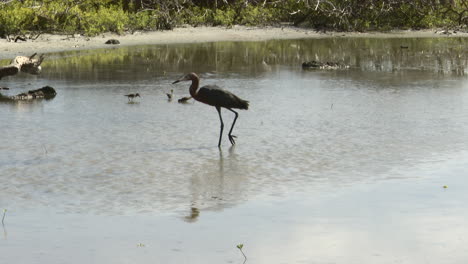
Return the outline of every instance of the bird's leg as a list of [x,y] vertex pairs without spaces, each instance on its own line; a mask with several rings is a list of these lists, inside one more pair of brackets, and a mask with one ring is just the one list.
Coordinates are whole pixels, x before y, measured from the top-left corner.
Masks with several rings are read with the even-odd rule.
[[216,107],[216,109],[218,112],[220,120],[221,125],[220,129],[220,133],[218,145],[218,148],[220,148],[221,144],[222,134],[224,126],[221,114],[221,109],[220,107]]
[[235,140],[233,139],[237,137],[231,134],[233,130],[235,124],[238,117],[238,113],[235,111],[229,108],[226,108],[235,114],[235,117],[230,130],[228,136],[230,141],[232,145],[235,145]]

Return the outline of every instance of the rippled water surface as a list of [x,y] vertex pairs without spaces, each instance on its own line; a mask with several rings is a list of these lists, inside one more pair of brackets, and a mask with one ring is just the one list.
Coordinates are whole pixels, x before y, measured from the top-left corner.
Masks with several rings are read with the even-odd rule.
[[[11,95],[46,85],[54,87],[59,95],[48,101],[0,103],[0,207],[8,208],[0,250],[11,264],[20,256],[21,263],[241,263],[245,260],[235,246],[242,242],[249,263],[466,263],[468,256],[465,246],[468,238],[466,181],[462,178],[468,174],[468,40],[456,38],[426,39],[336,39],[215,43],[136,47],[54,54],[47,56],[40,76],[20,75],[3,79],[0,84],[12,88],[1,93]],[[223,110],[225,129],[222,147],[218,150],[219,121],[216,109],[198,102],[177,103],[177,99],[188,95],[189,83],[170,84],[191,70],[200,74],[202,84],[216,84],[251,102],[249,110],[240,110],[234,133],[238,143],[232,148],[226,135],[233,118],[232,112]],[[335,61],[351,66],[343,70],[302,70],[301,63],[308,60]],[[139,92],[142,96],[129,103],[124,94]],[[172,88],[176,99],[168,101],[166,95]]]

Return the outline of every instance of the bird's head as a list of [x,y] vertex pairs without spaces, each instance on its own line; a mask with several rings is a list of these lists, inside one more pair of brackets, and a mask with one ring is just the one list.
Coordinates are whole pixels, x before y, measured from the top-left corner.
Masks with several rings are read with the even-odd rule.
[[139,93],[137,93],[136,92],[135,97],[140,97]]
[[187,81],[194,80],[199,78],[196,74],[192,72],[193,73],[189,73],[180,78],[172,83],[173,84],[175,84],[182,81]]

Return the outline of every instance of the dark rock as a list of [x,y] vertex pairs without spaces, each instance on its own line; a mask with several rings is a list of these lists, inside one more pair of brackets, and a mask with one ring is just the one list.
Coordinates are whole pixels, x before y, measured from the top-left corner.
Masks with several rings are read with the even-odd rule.
[[114,44],[112,45],[120,44],[120,41],[116,39],[110,39],[106,41],[105,44]]
[[307,62],[302,63],[302,68],[305,69],[344,69],[349,68],[349,66],[335,62],[322,62],[314,61],[315,60]]

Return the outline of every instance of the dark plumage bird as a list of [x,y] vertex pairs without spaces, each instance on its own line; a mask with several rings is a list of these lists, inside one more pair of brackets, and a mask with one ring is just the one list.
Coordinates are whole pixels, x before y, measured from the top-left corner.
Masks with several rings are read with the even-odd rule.
[[221,107],[225,108],[234,113],[235,117],[230,130],[228,134],[229,139],[232,145],[236,143],[234,139],[236,136],[232,135],[233,128],[238,117],[238,113],[232,109],[242,109],[247,110],[249,106],[249,102],[240,98],[232,93],[228,91],[222,89],[215,85],[207,85],[199,88],[199,84],[200,78],[194,73],[190,73],[177,80],[173,82],[173,84],[177,83],[181,81],[191,81],[192,83],[189,89],[190,95],[196,100],[201,102],[215,107],[218,112],[221,124],[218,146],[219,148],[221,146],[221,142],[224,125],[221,114]]
[[123,96],[127,96],[129,103],[131,100],[132,102],[135,97],[140,97],[139,93],[134,93],[136,94],[128,94]]

